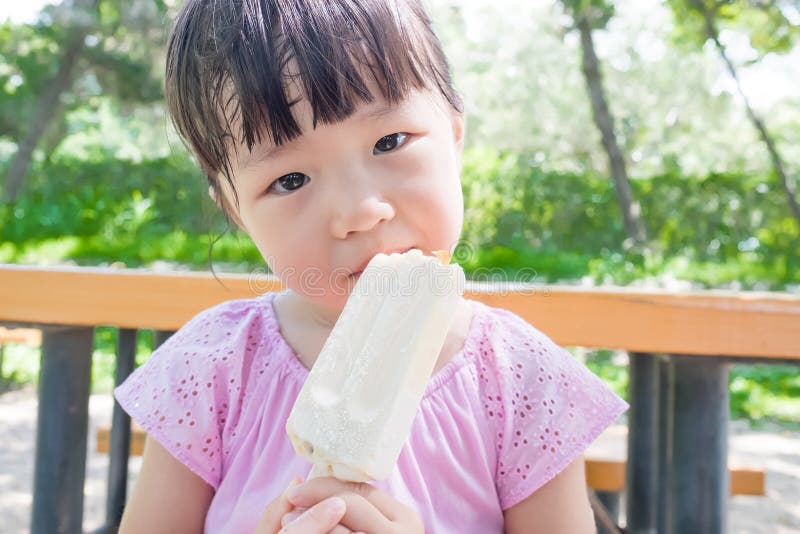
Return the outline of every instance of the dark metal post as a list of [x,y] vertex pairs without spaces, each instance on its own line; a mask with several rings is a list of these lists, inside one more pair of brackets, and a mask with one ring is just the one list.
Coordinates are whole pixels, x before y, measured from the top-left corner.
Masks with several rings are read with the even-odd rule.
[[168,339],[172,336],[174,332],[172,331],[154,330],[154,339],[153,350],[157,349],[161,345]]
[[671,409],[673,402],[672,366],[669,357],[665,356],[658,361],[659,371],[658,434],[658,472],[657,533],[662,534],[667,533],[671,527],[670,516],[671,512],[668,497],[668,490],[670,474],[672,467],[672,429],[673,421]]
[[729,411],[728,379],[730,364],[717,362],[713,357],[674,356],[673,361],[673,396],[672,469],[669,487],[669,497],[672,513],[672,532],[679,533],[694,532],[706,534],[721,534],[727,531],[726,511],[729,482],[727,467],[727,439]]
[[626,475],[626,499],[627,531],[632,534],[655,533],[657,520],[656,513],[658,482],[658,453],[657,448],[658,416],[658,361],[655,355],[643,353],[631,353],[629,364],[629,394],[630,408],[628,416],[628,453]]
[[77,534],[82,532],[83,500],[86,462],[91,365],[93,345],[93,327],[44,327],[43,332],[41,368],[39,382],[39,396],[31,530],[31,534]]
[[[113,411],[109,450],[109,458],[108,489],[106,505],[106,527],[115,532],[120,523],[127,496],[128,464],[131,438],[131,422],[130,417],[115,400]],[[115,376],[115,386],[122,384],[135,368],[136,342],[137,331],[133,329],[119,329]]]

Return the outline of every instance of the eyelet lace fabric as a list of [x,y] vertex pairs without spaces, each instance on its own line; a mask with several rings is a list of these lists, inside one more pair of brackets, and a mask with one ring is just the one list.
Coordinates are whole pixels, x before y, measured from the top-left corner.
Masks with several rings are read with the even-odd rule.
[[493,428],[497,447],[496,486],[504,509],[515,504],[549,481],[580,455],[597,436],[629,406],[607,388],[605,384],[567,351],[513,313],[500,309],[494,309],[479,348],[478,383],[485,413]]
[[131,414],[145,431],[194,472],[216,489],[221,481],[224,461],[237,437],[237,425],[242,406],[254,394],[252,384],[269,371],[272,359],[266,358],[254,365],[257,355],[270,354],[274,339],[264,335],[257,308],[250,299],[225,302],[198,314],[156,350],[148,361],[115,390],[115,396],[125,410]]

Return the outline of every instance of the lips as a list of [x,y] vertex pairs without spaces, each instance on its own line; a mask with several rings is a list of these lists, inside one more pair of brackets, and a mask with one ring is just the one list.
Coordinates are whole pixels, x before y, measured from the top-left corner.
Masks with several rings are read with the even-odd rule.
[[387,250],[380,250],[374,253],[370,256],[352,272],[351,276],[357,276],[361,274],[366,268],[373,257],[379,253],[382,253],[388,255],[395,253],[404,253],[417,247],[411,246],[411,247],[391,249]]

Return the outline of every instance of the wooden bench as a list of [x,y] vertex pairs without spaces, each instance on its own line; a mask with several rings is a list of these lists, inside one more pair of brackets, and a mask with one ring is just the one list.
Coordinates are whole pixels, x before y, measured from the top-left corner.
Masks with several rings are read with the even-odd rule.
[[27,328],[11,328],[11,329],[0,326],[0,347],[8,343],[14,343],[23,344],[36,347],[41,345],[41,331],[37,329]]
[[[626,463],[622,460],[610,460],[591,458],[585,458],[587,485],[596,491],[613,492],[619,492],[624,491],[626,475]],[[764,470],[729,466],[730,495],[746,495],[761,496],[765,495],[765,474]]]
[[[597,491],[618,493],[624,490],[626,475],[626,464],[624,460],[616,460],[600,459],[587,457],[585,463],[587,486]],[[729,467],[730,487],[730,495],[750,495],[761,496],[765,495],[765,474],[763,470],[755,469]],[[142,456],[144,447],[146,434],[136,422],[132,423],[130,456]],[[110,426],[99,427],[96,433],[96,452],[104,454],[109,453],[111,430]]]

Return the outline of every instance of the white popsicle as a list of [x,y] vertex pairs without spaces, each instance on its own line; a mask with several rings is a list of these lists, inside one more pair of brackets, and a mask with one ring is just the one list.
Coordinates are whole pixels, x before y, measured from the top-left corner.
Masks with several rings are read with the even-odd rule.
[[426,256],[419,250],[414,249],[403,254],[376,254],[358,280],[306,381],[288,418],[286,429],[297,453],[309,459],[315,465],[311,476],[333,476],[340,479],[360,482],[385,479],[390,475],[409,432],[421,399],[452,322],[465,286],[464,272],[458,264],[445,265],[436,257]]

